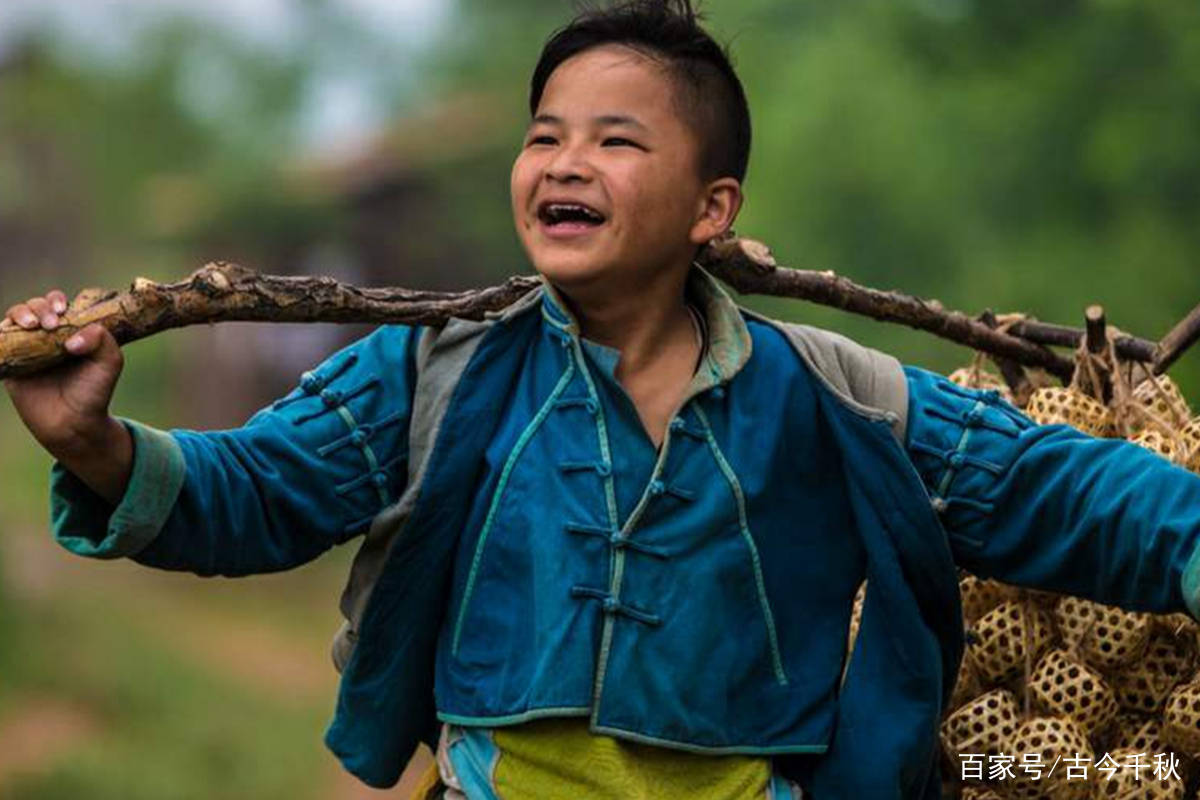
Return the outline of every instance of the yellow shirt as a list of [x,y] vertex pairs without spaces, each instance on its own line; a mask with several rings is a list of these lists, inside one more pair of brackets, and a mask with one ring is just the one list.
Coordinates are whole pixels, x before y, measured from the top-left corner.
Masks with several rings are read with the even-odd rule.
[[444,731],[438,757],[444,781],[451,787],[448,798],[465,797],[471,800],[500,800],[561,797],[573,800],[656,800],[679,797],[697,800],[770,800],[799,797],[799,790],[773,775],[769,758],[740,755],[706,755],[622,740],[589,732],[586,718],[568,717],[537,720],[514,726],[489,729],[450,726]]

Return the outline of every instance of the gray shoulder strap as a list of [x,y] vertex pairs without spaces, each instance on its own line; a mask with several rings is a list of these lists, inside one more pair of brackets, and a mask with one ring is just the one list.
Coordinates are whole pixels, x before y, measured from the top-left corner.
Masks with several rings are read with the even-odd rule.
[[488,329],[530,309],[541,299],[540,289],[536,289],[499,313],[489,314],[480,322],[452,318],[442,328],[422,328],[415,355],[416,375],[409,424],[408,478],[405,489],[398,500],[375,516],[354,561],[339,605],[346,620],[336,635],[333,644],[333,661],[338,670],[342,670],[356,642],[358,628],[393,542],[403,529],[418,499],[430,456],[452,397],[465,370]]
[[892,356],[861,345],[840,334],[802,324],[779,322],[750,312],[746,313],[780,330],[819,380],[851,409],[870,418],[887,420],[899,442],[903,444],[906,430],[908,407],[908,385],[900,362]]
[[385,564],[392,543],[401,532],[415,505],[428,464],[428,460],[455,387],[489,323],[453,320],[441,329],[422,329],[415,356],[417,376],[413,397],[409,425],[408,479],[405,489],[398,500],[375,517],[353,561],[340,604],[345,621],[333,641],[333,661],[339,672],[343,669],[357,640],[357,632],[371,595]]

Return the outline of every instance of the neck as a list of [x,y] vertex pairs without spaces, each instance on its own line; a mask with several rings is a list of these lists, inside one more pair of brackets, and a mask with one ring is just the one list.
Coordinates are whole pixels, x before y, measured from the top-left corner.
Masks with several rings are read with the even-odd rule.
[[605,289],[600,287],[592,291],[574,291],[569,295],[560,291],[577,319],[583,336],[598,343],[619,350],[621,355],[617,376],[636,372],[654,363],[667,349],[692,342],[694,336],[692,324],[686,307],[684,291],[688,269],[661,272],[653,279],[637,286]]

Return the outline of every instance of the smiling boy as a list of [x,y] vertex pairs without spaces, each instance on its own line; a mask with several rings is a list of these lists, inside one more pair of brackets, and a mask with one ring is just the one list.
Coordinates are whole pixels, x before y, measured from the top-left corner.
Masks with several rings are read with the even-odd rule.
[[[740,206],[749,129],[738,142],[707,142],[701,132],[710,120],[696,86],[689,86],[665,58],[620,44],[601,44],[567,58],[550,44],[549,58],[563,60],[549,75],[535,73],[532,121],[512,170],[511,193],[516,228],[533,265],[561,293],[588,339],[621,351],[615,374],[633,403],[650,439],[658,446],[699,360],[701,345],[684,301],[684,284],[698,248],[729,228]],[[739,85],[724,88],[734,103],[733,117],[747,114]]]
[[[327,743],[349,769],[372,786],[392,786],[419,740],[435,747],[447,797],[706,798],[939,798],[936,729],[963,650],[955,563],[982,575],[1139,609],[1199,613],[1200,480],[1133,446],[1032,423],[993,394],[968,391],[827,332],[761,318],[739,308],[693,261],[699,247],[729,229],[738,211],[751,137],[745,97],[725,54],[698,25],[688,4],[645,0],[582,15],[548,41],[532,77],[530,126],[511,172],[513,222],[543,287],[481,323],[454,320],[438,329],[385,326],[304,375],[297,389],[231,432],[158,431],[107,412],[122,357],[110,335],[91,326],[67,343],[82,359],[62,371],[6,384],[23,421],[57,460],[52,476],[53,534],[73,553],[209,574],[239,575],[292,568],[357,535],[365,535],[341,603],[347,620],[333,651],[343,677]],[[56,327],[66,297],[56,291],[8,311],[24,327]],[[844,652],[851,600],[864,578],[870,586],[854,651]]]

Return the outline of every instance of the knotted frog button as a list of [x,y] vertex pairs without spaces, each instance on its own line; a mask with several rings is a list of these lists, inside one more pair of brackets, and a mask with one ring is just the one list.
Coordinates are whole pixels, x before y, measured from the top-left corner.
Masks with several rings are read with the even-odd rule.
[[325,406],[329,408],[333,408],[341,404],[344,395],[339,391],[331,389],[326,389],[320,392],[320,397]]
[[320,392],[324,385],[323,379],[319,376],[312,372],[304,372],[301,378],[300,386],[303,391],[309,394],[316,394]]

